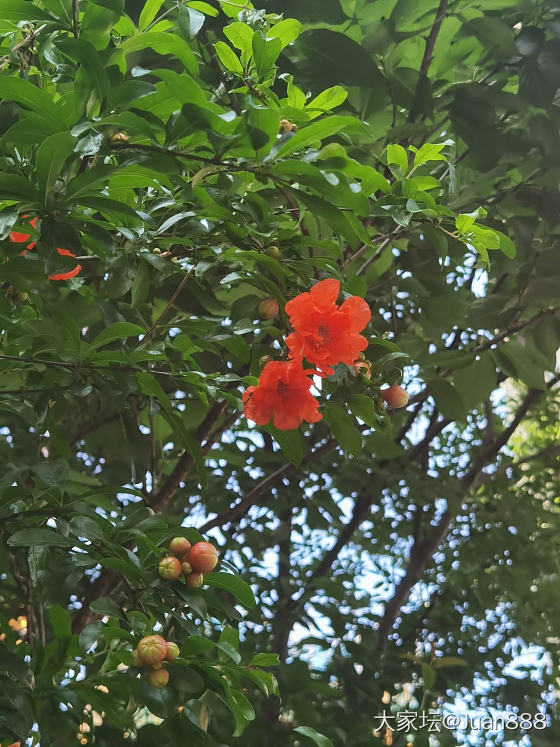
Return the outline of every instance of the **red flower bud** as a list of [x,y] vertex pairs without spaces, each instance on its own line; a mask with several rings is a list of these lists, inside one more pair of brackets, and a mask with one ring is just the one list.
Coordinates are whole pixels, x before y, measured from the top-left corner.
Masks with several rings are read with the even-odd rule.
[[389,406],[394,409],[399,409],[404,407],[408,404],[409,398],[407,393],[400,385],[393,385],[386,389],[380,391],[382,397]]
[[195,572],[203,574],[211,572],[215,568],[218,563],[218,554],[216,548],[211,544],[207,542],[198,542],[193,545],[187,556],[187,561]]

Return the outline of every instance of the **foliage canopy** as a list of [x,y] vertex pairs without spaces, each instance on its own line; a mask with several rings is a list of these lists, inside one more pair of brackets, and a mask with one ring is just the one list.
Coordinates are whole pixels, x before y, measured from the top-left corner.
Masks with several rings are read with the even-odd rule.
[[[560,13],[550,0],[262,0],[254,6],[243,0],[81,0],[0,0],[0,324],[0,530],[0,740],[43,744],[152,745],[373,745],[390,743],[374,724],[382,708],[427,710],[452,705],[456,696],[475,706],[547,714],[549,727],[530,735],[534,747],[558,744],[559,598],[558,400],[556,355],[559,337]],[[243,417],[242,392],[258,380],[264,355],[281,360],[289,327],[284,304],[326,277],[340,280],[344,297],[364,297],[372,311],[366,355],[372,376],[343,364],[320,383],[322,420],[293,431],[254,426]],[[212,540],[221,550],[221,566],[198,591],[159,578],[156,567],[171,537]],[[167,687],[156,691],[130,662],[135,644],[155,630],[180,644]],[[402,383],[411,396],[407,409],[387,411],[379,387]],[[527,644],[537,647],[545,663],[523,678],[511,666]],[[417,732],[413,745],[452,745],[464,737]],[[278,317],[259,319],[258,304],[273,298],[281,308]],[[394,733],[393,745],[405,745],[409,735]]]

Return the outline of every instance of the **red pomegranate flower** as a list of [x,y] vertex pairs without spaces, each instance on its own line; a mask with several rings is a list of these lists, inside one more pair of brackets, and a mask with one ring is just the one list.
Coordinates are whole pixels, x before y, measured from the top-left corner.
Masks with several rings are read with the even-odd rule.
[[[77,264],[72,270],[62,273],[53,274],[48,276],[49,280],[60,281],[68,280],[78,275],[82,268],[80,264]],[[10,234],[10,240],[15,243],[21,243],[25,242],[30,238],[30,234],[13,231]],[[76,256],[69,250],[61,248],[57,248],[58,255],[74,257]],[[22,257],[27,251],[33,249],[36,243],[34,240],[21,252]],[[37,217],[34,217],[28,222],[35,230],[37,221]],[[23,219],[27,218],[27,215],[22,215]]]
[[[21,233],[21,232],[12,231],[10,234],[10,241],[17,243],[22,243],[26,241],[30,238],[30,234]],[[35,246],[36,242],[32,242],[23,250],[22,254],[25,254],[27,250],[31,249]],[[31,226],[35,229],[37,221],[37,217],[33,217],[29,222]],[[23,219],[27,218],[27,215],[23,215]]]
[[[50,275],[47,277],[51,280],[59,281],[68,280],[78,275],[82,268],[80,264],[77,264],[72,270],[62,273]],[[58,248],[57,249],[58,254],[62,256],[66,256],[75,257],[75,254],[66,249]]]
[[244,409],[245,416],[259,425],[267,425],[273,418],[274,426],[280,430],[289,430],[297,428],[304,420],[310,423],[319,421],[322,417],[318,410],[319,404],[309,391],[312,384],[308,374],[313,372],[305,371],[299,361],[270,361],[262,370],[257,386],[249,386],[243,395]]
[[291,323],[295,331],[285,339],[292,359],[300,360],[305,358],[308,362],[314,364],[325,374],[333,374],[332,366],[343,363],[351,366],[356,360],[360,352],[367,348],[367,341],[359,332],[364,329],[371,317],[369,306],[362,298],[355,296],[350,297],[339,306],[335,303],[340,291],[340,283],[335,279],[326,279],[316,284],[309,292],[303,293],[288,302],[285,308]]

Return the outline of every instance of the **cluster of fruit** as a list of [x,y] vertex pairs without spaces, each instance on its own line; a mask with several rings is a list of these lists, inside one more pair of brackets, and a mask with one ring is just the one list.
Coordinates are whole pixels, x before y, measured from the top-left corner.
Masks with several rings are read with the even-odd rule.
[[216,548],[208,542],[200,541],[191,546],[190,542],[185,537],[176,537],[171,540],[168,548],[171,555],[166,556],[160,560],[158,568],[159,575],[166,580],[176,580],[183,574],[186,586],[190,588],[199,588],[203,582],[203,574],[211,572],[218,563],[218,554]]
[[163,668],[163,662],[172,662],[176,660],[180,652],[178,645],[176,643],[167,641],[161,636],[154,634],[142,638],[138,644],[137,648],[132,652],[131,663],[137,667],[152,667],[147,677],[149,684],[156,688],[162,688],[166,686],[169,680],[169,672]]

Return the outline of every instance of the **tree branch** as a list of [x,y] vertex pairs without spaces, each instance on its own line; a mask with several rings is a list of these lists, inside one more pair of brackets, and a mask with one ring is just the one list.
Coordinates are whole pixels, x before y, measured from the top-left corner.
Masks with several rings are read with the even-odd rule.
[[[516,412],[511,422],[494,442],[487,444],[463,479],[461,493],[452,503],[448,503],[448,508],[431,534],[424,540],[414,544],[411,551],[408,568],[404,576],[396,588],[392,598],[388,602],[378,630],[378,651],[384,649],[390,632],[402,607],[406,602],[414,585],[419,581],[434,554],[447,535],[455,517],[466,497],[479,483],[483,474],[483,470],[507,443],[534,404],[542,397],[544,391],[532,389],[528,393]],[[560,379],[559,374],[547,385],[550,390]]]
[[[224,525],[238,520],[247,514],[250,509],[264,493],[279,482],[283,477],[291,472],[295,469],[295,465],[291,462],[287,462],[262,480],[239,502],[226,511],[205,523],[199,530],[201,533],[205,533],[209,530],[215,527],[220,527]],[[335,440],[331,438],[323,445],[313,450],[303,458],[302,464],[305,464],[319,456],[335,448],[337,444]]]
[[[162,512],[167,506],[169,502],[178,489],[179,484],[183,481],[194,462],[194,458],[190,452],[184,451],[178,460],[172,472],[167,478],[161,488],[151,497],[150,506],[156,512]],[[211,432],[214,426],[227,409],[228,403],[224,400],[223,402],[217,403],[211,408],[206,417],[196,432],[195,438],[201,444],[208,441],[205,445],[209,449],[210,443],[208,440]]]
[[[420,76],[427,76],[430,65],[433,58],[434,47],[447,11],[448,0],[441,0],[436,13],[435,19],[426,42],[424,53],[420,67]],[[411,110],[408,117],[408,122],[414,122],[416,118],[416,112]]]

